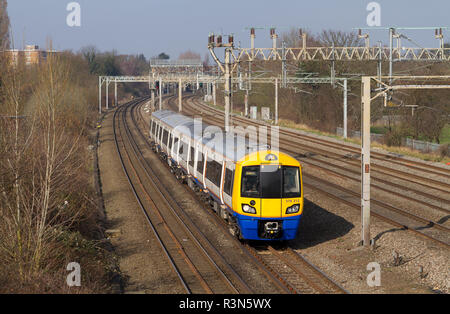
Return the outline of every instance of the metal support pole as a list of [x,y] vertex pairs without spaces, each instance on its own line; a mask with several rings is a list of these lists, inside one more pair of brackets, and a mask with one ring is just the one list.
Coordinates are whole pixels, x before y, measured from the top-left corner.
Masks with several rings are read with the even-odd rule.
[[277,58],[276,54],[277,50],[277,37],[278,37],[275,32],[275,30],[273,30],[272,39],[273,58],[273,60],[276,60]]
[[[382,44],[380,40],[379,45],[379,52],[378,63],[377,72],[378,80],[381,81],[382,71]],[[382,87],[381,86],[380,82],[379,84],[378,82],[378,88]]]
[[102,98],[102,88],[101,90],[102,84],[102,79],[103,78],[99,77],[99,85],[98,83],[99,89],[99,114],[101,114]]
[[248,105],[249,95],[249,91],[247,88],[246,93],[244,97],[245,111],[245,115],[247,118],[248,114]]
[[334,88],[335,84],[335,78],[336,74],[335,69],[335,52],[334,54],[335,48],[333,43],[332,49],[331,68],[331,83],[333,86]]
[[287,86],[287,68],[286,51],[286,45],[284,41],[283,40],[282,47],[282,84],[283,88],[286,88]]
[[278,124],[278,78],[276,78],[275,81],[275,124]]
[[225,51],[225,132],[229,131],[230,114],[231,98],[231,74],[230,67],[231,53],[231,49],[227,48]]
[[362,225],[362,242],[364,246],[370,246],[370,166],[370,148],[371,144],[370,127],[370,118],[371,96],[371,77],[362,77],[362,104],[361,108],[362,112],[361,117],[361,135],[362,145],[361,152],[362,156],[361,161],[361,205],[362,215],[361,219]]
[[255,37],[256,37],[254,32],[254,28],[251,33],[251,49],[252,59],[254,58],[255,54],[254,52],[255,48]]
[[182,94],[183,92],[182,81],[180,77],[179,82],[179,112],[182,112]]
[[154,109],[156,108],[155,97],[155,91],[154,87],[151,91],[151,98],[152,108]]
[[347,79],[345,79],[343,84],[344,86],[344,104],[343,129],[343,135],[346,140],[347,137],[347,112],[348,108],[347,104],[348,100],[348,84]]
[[117,81],[115,81],[115,99],[114,106],[117,106],[118,104],[118,100],[117,85]]
[[159,110],[162,110],[162,100],[163,88],[163,84],[161,78],[159,80]]
[[392,78],[391,78],[393,74],[393,42],[394,30],[395,29],[391,28],[389,30],[390,42],[389,40],[390,47],[389,64],[389,70],[390,84],[392,84]]
[[213,86],[213,102],[215,107],[217,105],[216,100],[217,100],[216,97],[216,84],[214,81]]
[[109,82],[110,84],[109,79],[107,79],[106,82],[106,108],[108,111],[109,107]]

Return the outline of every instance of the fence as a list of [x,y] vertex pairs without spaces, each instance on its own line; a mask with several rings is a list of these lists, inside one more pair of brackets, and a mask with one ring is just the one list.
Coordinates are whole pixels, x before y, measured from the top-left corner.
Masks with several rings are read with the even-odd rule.
[[[439,150],[440,146],[439,144],[406,138],[402,139],[402,145],[417,150],[424,152],[434,152]],[[382,143],[384,139],[384,135],[380,134],[376,134],[372,133],[371,136],[371,140],[374,141],[380,142]],[[349,137],[357,138],[361,138],[361,134],[360,131],[349,132]],[[336,132],[338,136],[343,136],[343,128],[338,127]]]
[[[371,141],[383,142],[384,138],[384,135],[371,133]],[[347,133],[349,134],[347,135],[352,138],[361,138],[361,134],[360,131],[355,131]],[[342,136],[343,136],[343,128],[339,127],[337,127],[337,132],[336,130],[337,135]]]
[[412,149],[421,151],[425,152],[434,151],[432,152],[439,150],[440,146],[441,145],[433,143],[407,138],[406,137],[405,146],[411,147]]

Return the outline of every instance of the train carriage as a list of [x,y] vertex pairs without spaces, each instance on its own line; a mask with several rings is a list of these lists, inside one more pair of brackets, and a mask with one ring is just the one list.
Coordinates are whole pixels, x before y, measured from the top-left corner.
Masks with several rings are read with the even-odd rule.
[[152,113],[150,125],[150,134],[154,150],[166,160],[178,179],[186,180],[189,186],[210,202],[213,209],[230,224],[230,229],[235,235],[248,240],[289,240],[295,238],[303,211],[304,203],[302,181],[301,166],[297,160],[283,153],[271,150],[267,145],[261,146],[245,137],[230,133],[224,134],[220,128],[203,124],[200,120],[193,119],[168,110],[163,110]]

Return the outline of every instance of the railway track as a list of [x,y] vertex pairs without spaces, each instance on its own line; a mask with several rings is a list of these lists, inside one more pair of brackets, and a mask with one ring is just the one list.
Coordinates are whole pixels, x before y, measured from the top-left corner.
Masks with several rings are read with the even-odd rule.
[[164,189],[152,175],[151,171],[143,160],[143,155],[133,138],[133,134],[128,124],[129,114],[129,109],[141,102],[134,101],[119,108],[114,112],[113,123],[115,143],[125,174],[136,198],[152,230],[168,260],[170,265],[184,289],[187,293],[251,293],[250,289],[244,282],[224,260],[218,251],[208,243],[205,238],[178,214],[177,204],[171,201],[170,197]]
[[[398,161],[399,157],[394,158],[388,158],[390,155],[373,152],[373,156],[388,156],[384,158],[376,157],[371,159],[392,163],[403,166],[420,171],[425,172],[420,175],[416,175],[407,171],[401,171],[393,167],[388,167],[378,164],[372,164],[373,175],[379,174],[419,184],[421,188],[427,187],[439,192],[448,193],[450,190],[450,170],[432,165],[428,165],[422,164],[421,167],[417,167],[418,162],[408,160]],[[361,158],[359,149],[348,145],[305,135],[293,130],[280,129],[280,134],[286,136],[281,139],[286,146],[292,146],[297,148],[301,148],[303,153],[313,152],[322,157],[326,158],[334,163],[339,162],[343,163],[357,170],[357,174],[360,175],[360,163],[357,159]],[[195,107],[199,109],[209,117],[220,121],[219,117],[223,115],[222,111],[208,106],[198,101],[192,97],[188,97],[186,105],[192,109],[190,102],[195,102]],[[270,126],[269,124],[255,121],[241,117],[234,116],[232,120],[239,121],[248,125],[259,126],[263,125]],[[430,175],[436,175],[440,176],[440,180],[430,178]],[[445,199],[446,204],[450,204],[450,199]],[[316,147],[321,144],[325,148]],[[339,152],[334,152],[329,149],[337,150]],[[439,173],[433,169],[440,169]],[[317,159],[310,155],[309,158]]]
[[[346,290],[336,283],[294,250],[288,247],[284,247],[281,249],[276,249],[272,246],[266,246],[263,248],[254,247],[246,243],[243,244],[228,233],[228,227],[226,223],[215,215],[208,207],[205,211],[216,224],[230,240],[235,242],[243,253],[254,259],[255,264],[261,272],[263,272],[268,280],[273,285],[279,288],[281,293],[294,293],[298,294],[315,293],[349,293]],[[143,122],[142,113],[136,106],[133,111],[133,120],[139,135],[150,150],[150,144],[148,140],[141,130],[147,128],[138,125],[138,120]],[[195,193],[184,184],[185,191],[193,194]],[[138,116],[137,120],[134,116],[136,112]]]
[[298,294],[348,294],[348,291],[334,281],[312,264],[304,257],[290,247],[276,248],[272,245],[252,246],[245,244],[245,248],[265,265],[274,275],[279,280],[293,293]]
[[[449,248],[449,229],[440,223],[409,212],[408,210],[403,210],[377,200],[373,200],[373,215],[396,226],[410,230],[442,245]],[[280,149],[289,153],[301,161],[330,174],[345,179],[349,179],[357,183],[361,182],[359,178],[352,177],[348,173],[359,176],[359,172],[340,166],[341,172],[328,169],[332,166],[336,167],[336,165],[322,160],[309,155],[308,158],[298,158],[299,150],[292,148],[298,146],[304,146],[292,140],[286,140],[283,136],[290,136],[289,133],[284,133],[280,131]],[[355,209],[360,210],[360,195],[350,190],[308,174],[304,183],[308,187],[346,204]],[[450,213],[448,209],[449,200],[420,190],[415,190],[415,192],[423,197],[427,197],[434,200],[438,205],[409,196],[405,193],[394,191],[389,185],[405,189],[412,189],[409,187],[404,187],[400,184],[393,183],[383,179],[379,179],[380,184],[372,184],[372,187],[409,201],[412,201],[447,215]],[[199,110],[203,113],[202,116],[204,120],[210,124],[222,126],[223,122],[223,112],[197,102],[192,104],[193,97],[189,97],[185,103],[184,109],[188,115],[198,115]],[[233,120],[236,124],[255,125],[260,125],[256,122],[234,116]],[[324,154],[323,149],[314,150],[314,147],[307,147],[313,151]],[[445,222],[448,216],[439,220]],[[440,182],[444,187],[447,186],[445,182]],[[440,174],[445,177],[445,170]],[[434,180],[423,180],[430,183]],[[441,189],[440,193],[447,190]],[[405,162],[396,160],[395,162]],[[312,141],[317,140],[314,137]],[[423,182],[419,184],[428,184]],[[440,188],[433,187],[438,190]],[[312,158],[314,162],[310,161]]]

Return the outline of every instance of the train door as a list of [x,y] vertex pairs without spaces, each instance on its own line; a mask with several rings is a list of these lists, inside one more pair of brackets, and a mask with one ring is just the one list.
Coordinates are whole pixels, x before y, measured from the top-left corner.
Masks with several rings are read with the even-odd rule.
[[223,187],[223,194],[222,192],[223,199],[225,204],[231,208],[232,208],[232,197],[234,176],[234,172],[235,166],[233,162],[226,161],[225,166],[224,172]]
[[261,165],[260,175],[261,193],[261,210],[260,208],[261,217],[266,218],[278,218],[282,217],[282,167],[279,165]]

